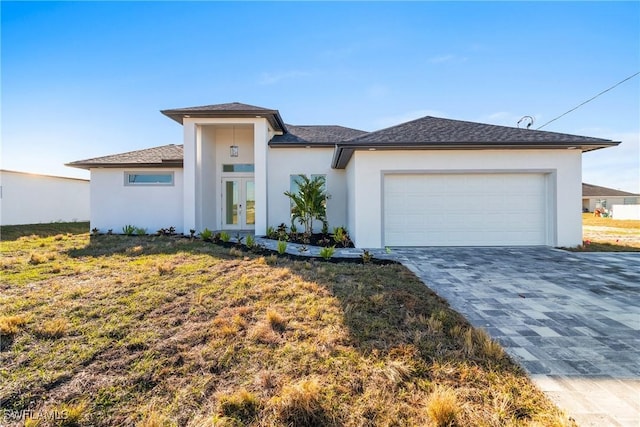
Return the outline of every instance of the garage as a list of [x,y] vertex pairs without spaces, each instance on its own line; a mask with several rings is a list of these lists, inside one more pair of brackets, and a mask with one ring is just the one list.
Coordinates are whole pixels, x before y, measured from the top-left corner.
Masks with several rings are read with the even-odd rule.
[[513,246],[546,245],[549,241],[547,174],[539,173],[395,173],[384,175],[383,183],[383,222],[384,246]]

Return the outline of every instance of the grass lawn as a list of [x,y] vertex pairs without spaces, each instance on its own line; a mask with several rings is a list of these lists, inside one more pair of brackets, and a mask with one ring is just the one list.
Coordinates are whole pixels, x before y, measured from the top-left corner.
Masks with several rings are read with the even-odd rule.
[[67,228],[56,234],[46,231],[39,237],[34,229],[18,227],[6,233],[1,245],[0,325],[0,425],[23,425],[18,418],[32,414],[26,425],[257,426],[392,426],[443,425],[478,426],[558,426],[573,425],[482,330],[476,330],[402,266],[292,261],[180,238],[162,237],[89,236],[84,224],[80,233]]
[[640,220],[618,220],[611,218],[596,217],[591,213],[583,213],[583,245],[572,249],[576,251],[603,252],[640,252]]

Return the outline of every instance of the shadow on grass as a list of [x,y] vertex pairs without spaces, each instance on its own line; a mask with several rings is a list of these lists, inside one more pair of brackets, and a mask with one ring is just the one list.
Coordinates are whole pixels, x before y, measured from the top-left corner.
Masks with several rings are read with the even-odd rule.
[[[282,357],[283,346],[301,357],[296,373],[289,381],[304,381],[315,375],[323,375],[332,392],[321,398],[332,399],[331,394],[338,390],[342,400],[348,394],[350,402],[361,402],[348,411],[357,412],[358,420],[404,417],[403,411],[412,412],[408,400],[391,396],[418,394],[426,397],[435,385],[461,389],[465,398],[490,408],[494,400],[509,399],[509,417],[520,420],[531,419],[541,411],[548,410],[548,403],[528,380],[523,370],[515,364],[485,335],[474,329],[464,317],[450,308],[448,303],[432,291],[403,266],[396,264],[379,265],[373,264],[331,263],[318,258],[295,260],[276,257],[265,262],[279,270],[273,277],[273,286],[265,285],[265,294],[257,294],[229,280],[224,292],[243,292],[241,305],[249,305],[257,299],[261,304],[285,304],[300,313],[318,312],[300,315],[314,327],[330,321],[323,318],[330,313],[326,306],[318,307],[311,301],[314,294],[334,296],[340,315],[334,318],[337,336],[317,336],[321,342],[297,346],[292,343],[304,339],[303,327],[278,333],[272,346],[243,340],[241,333],[229,339],[238,355],[235,363],[242,365],[247,357]],[[251,275],[250,265],[265,254],[252,252],[233,244],[219,245],[178,236],[93,236],[85,247],[72,249],[67,252],[71,257],[106,257],[116,254],[132,257],[183,253],[208,256],[221,260],[236,260],[232,269],[241,270],[246,260],[247,274]],[[296,289],[279,289],[277,283],[284,267],[306,284]],[[221,378],[238,368],[232,362],[221,364],[212,359],[208,363],[214,363],[216,376]],[[477,425],[479,415],[467,414],[460,421],[461,425]],[[324,401],[313,414],[323,419],[324,412],[333,406]],[[234,308],[234,299],[216,301],[230,310]],[[271,280],[269,275],[263,276],[264,268],[259,267],[260,285]],[[333,363],[338,370],[336,374],[325,368]],[[345,326],[345,339],[340,338],[340,324]],[[210,316],[216,312],[207,308],[202,315]],[[215,270],[221,275],[228,274],[226,269]],[[282,345],[286,336],[293,341]],[[342,364],[348,367],[341,372],[338,367]],[[337,375],[333,380],[327,379],[328,375]],[[340,423],[327,422],[323,425],[336,425]],[[342,409],[331,414],[342,414]]]
[[23,225],[12,225],[0,226],[0,240],[5,241],[14,241],[25,236],[36,235],[40,237],[48,237],[60,234],[65,234],[69,233],[74,235],[88,233],[90,225],[89,222],[54,222],[52,223],[33,224]]
[[495,369],[499,366],[520,372],[519,368],[505,355],[494,360],[481,351],[481,344],[472,351],[461,346],[461,336],[450,334],[452,330],[464,331],[473,327],[464,317],[450,308],[448,302],[423,284],[416,276],[397,261],[376,259],[364,264],[360,258],[326,260],[316,257],[307,257],[288,254],[281,255],[276,252],[260,248],[250,250],[245,246],[231,242],[221,243],[211,243],[179,236],[141,236],[101,235],[92,237],[86,247],[72,249],[67,252],[70,257],[101,257],[119,254],[132,257],[189,253],[223,259],[245,259],[250,260],[260,257],[271,257],[276,267],[288,267],[303,280],[317,284],[326,289],[340,301],[346,324],[357,348],[365,354],[376,352],[384,354],[408,346],[416,346],[423,357],[431,361],[444,357],[443,362],[452,362],[464,359]]

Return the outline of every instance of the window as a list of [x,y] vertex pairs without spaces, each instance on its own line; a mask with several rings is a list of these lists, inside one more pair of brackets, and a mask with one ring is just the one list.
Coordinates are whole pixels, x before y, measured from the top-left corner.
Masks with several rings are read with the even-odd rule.
[[125,186],[174,186],[174,172],[159,173],[157,172],[125,172]]
[[253,173],[255,170],[255,165],[253,164],[223,164],[222,169],[223,172],[236,172]]
[[[297,179],[302,175],[290,175],[290,190],[288,190],[292,193],[297,193],[299,188],[297,182],[296,183]],[[312,180],[319,177],[325,179],[325,182],[323,186],[323,191],[326,191],[326,175],[322,174],[314,174],[310,175],[310,177],[311,181]]]
[[[290,175],[290,187],[289,191],[294,194],[298,193],[299,189],[299,187],[297,182],[298,178],[302,175]],[[322,174],[313,174],[309,176],[311,180],[320,177],[325,179],[322,189],[325,193],[326,195],[326,175]],[[290,206],[292,210],[293,208],[293,201],[290,201]]]

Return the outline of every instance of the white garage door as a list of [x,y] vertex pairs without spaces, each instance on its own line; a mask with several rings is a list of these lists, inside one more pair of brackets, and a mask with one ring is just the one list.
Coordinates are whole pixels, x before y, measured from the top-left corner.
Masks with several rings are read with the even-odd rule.
[[387,174],[384,180],[384,244],[388,246],[482,246],[547,245],[547,196],[545,174]]

